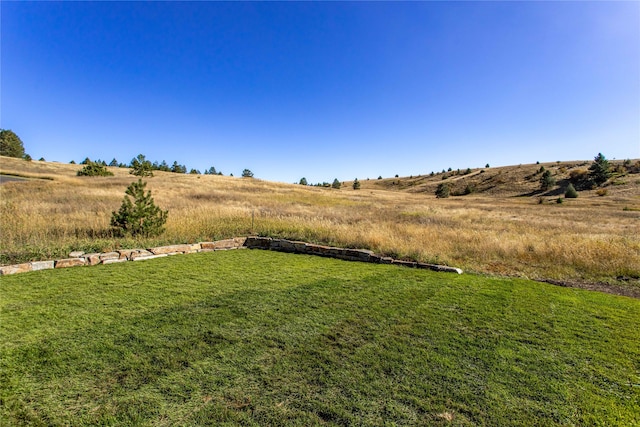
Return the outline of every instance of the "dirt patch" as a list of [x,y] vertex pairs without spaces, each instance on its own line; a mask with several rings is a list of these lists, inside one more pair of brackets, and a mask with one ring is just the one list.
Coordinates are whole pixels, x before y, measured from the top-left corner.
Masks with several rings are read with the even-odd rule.
[[565,287],[578,288],[593,291],[597,291],[610,294],[635,298],[640,299],[640,287],[635,287],[632,285],[622,285],[603,283],[589,283],[573,281],[565,281],[549,279],[539,279],[538,282],[548,283],[553,285]]

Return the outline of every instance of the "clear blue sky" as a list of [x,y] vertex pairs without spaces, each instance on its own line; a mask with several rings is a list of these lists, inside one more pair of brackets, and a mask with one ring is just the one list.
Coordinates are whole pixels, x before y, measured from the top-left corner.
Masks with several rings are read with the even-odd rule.
[[252,170],[257,178],[295,183],[303,176],[311,182],[423,174],[438,170],[564,160],[592,159],[599,151],[614,159],[640,158],[640,2],[187,2],[1,2],[1,127],[18,133],[32,157],[65,162],[89,158],[126,162],[141,152],[152,160],[177,162],[203,171],[211,166],[237,177],[245,167]]

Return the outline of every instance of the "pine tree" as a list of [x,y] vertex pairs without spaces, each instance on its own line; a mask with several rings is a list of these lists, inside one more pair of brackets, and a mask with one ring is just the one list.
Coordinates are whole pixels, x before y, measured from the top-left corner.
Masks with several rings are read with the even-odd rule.
[[19,137],[11,130],[0,129],[0,155],[5,156],[19,158],[24,158],[25,154],[23,143]]
[[244,169],[242,173],[242,177],[249,178],[253,178],[254,175],[252,171],[248,169]]
[[602,153],[598,153],[589,169],[590,171],[590,177],[593,182],[598,186],[599,186],[606,182],[609,178],[611,176],[610,165],[608,161]]
[[542,191],[546,191],[548,190],[555,185],[556,182],[551,173],[549,170],[545,170],[540,179],[541,189]]
[[308,185],[308,183],[305,177],[304,177],[300,179],[299,184],[300,185],[304,185],[304,186]]
[[111,225],[122,235],[138,236],[138,235],[147,237],[160,235],[164,230],[163,227],[167,219],[168,211],[163,211],[158,207],[155,204],[150,191],[145,192],[146,183],[140,179],[128,186],[121,206],[118,212],[112,212]]
[[352,185],[352,186],[354,190],[359,190],[361,185],[360,184],[360,183],[356,177]]
[[435,194],[437,198],[448,198],[450,194],[450,189],[448,184],[444,183],[440,183],[437,188]]
[[335,189],[339,189],[341,188],[341,184],[340,181],[337,180],[337,178],[335,178],[331,186],[331,187]]
[[132,159],[130,166],[131,167],[130,174],[142,177],[153,177],[153,166],[151,162],[147,160],[143,154],[139,154],[136,158]]
[[106,169],[106,168],[102,163],[89,161],[83,168],[83,169],[77,172],[77,176],[113,176],[114,174]]

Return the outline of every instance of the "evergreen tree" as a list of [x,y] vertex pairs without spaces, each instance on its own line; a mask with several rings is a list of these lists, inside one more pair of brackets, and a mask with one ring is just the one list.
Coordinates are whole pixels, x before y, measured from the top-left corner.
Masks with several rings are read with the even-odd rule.
[[164,159],[159,165],[158,168],[159,171],[167,172],[171,172],[171,168],[168,165]]
[[609,178],[611,176],[610,165],[608,161],[602,153],[598,153],[589,169],[590,171],[590,177],[593,182],[598,186],[599,186],[606,182]]
[[337,180],[337,178],[335,178],[331,186],[331,187],[335,189],[339,189],[341,188],[341,184],[340,181]]
[[124,235],[136,236],[140,235],[146,237],[159,235],[164,231],[163,227],[167,219],[168,211],[163,211],[155,205],[153,198],[151,196],[151,191],[145,192],[146,183],[140,179],[128,186],[121,206],[118,212],[112,212],[111,225],[119,234]]
[[357,178],[356,177],[352,185],[352,186],[354,190],[359,190],[361,185]]
[[304,186],[308,185],[308,183],[305,177],[304,177],[300,179],[299,184],[300,185],[304,185]]
[[142,177],[153,177],[153,167],[151,162],[147,160],[143,154],[139,154],[136,158],[132,159],[130,166],[131,167],[130,174]]
[[437,198],[448,198],[450,194],[450,189],[448,184],[444,183],[440,183],[437,188],[435,194]]
[[548,190],[555,185],[556,182],[551,173],[549,170],[545,170],[540,179],[541,190],[543,191],[547,191]]
[[110,161],[109,166],[113,167],[117,167],[118,166],[118,162],[114,157],[111,162]]
[[89,163],[85,164],[82,170],[77,172],[77,176],[113,176],[114,174],[106,169],[106,166],[99,162],[95,162],[89,161]]
[[24,158],[25,154],[23,143],[19,137],[11,130],[0,129],[0,155],[5,156],[19,158]]
[[244,169],[242,173],[242,177],[247,178],[253,178],[254,174],[248,169]]
[[176,162],[175,160],[171,168],[171,172],[178,173],[186,173],[186,166],[178,164],[177,160]]

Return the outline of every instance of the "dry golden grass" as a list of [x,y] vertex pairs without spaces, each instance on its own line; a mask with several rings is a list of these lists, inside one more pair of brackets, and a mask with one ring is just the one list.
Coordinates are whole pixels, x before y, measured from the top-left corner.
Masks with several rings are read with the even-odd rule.
[[[614,179],[617,185],[609,185],[606,197],[598,196],[595,191],[581,192],[579,198],[556,205],[557,195],[548,194],[539,205],[537,178],[531,176],[539,166],[529,165],[473,171],[470,175],[447,177],[458,185],[486,186],[483,192],[437,200],[432,193],[443,176],[361,181],[363,187],[357,192],[346,186],[338,190],[268,182],[260,180],[203,175],[182,175],[158,172],[147,181],[157,205],[170,211],[166,231],[160,238],[138,241],[110,238],[108,231],[111,212],[119,208],[126,186],[135,179],[127,169],[111,168],[114,177],[78,177],[74,175],[82,166],[4,158],[0,160],[0,172],[50,180],[35,179],[25,182],[11,182],[0,185],[0,254],[3,265],[33,259],[48,259],[65,256],[69,250],[102,251],[116,248],[211,240],[253,233],[342,246],[367,248],[396,257],[449,264],[475,272],[545,279],[615,282],[621,276],[637,285],[640,271],[640,175],[634,174]],[[549,165],[560,179],[583,164],[575,162]]]

